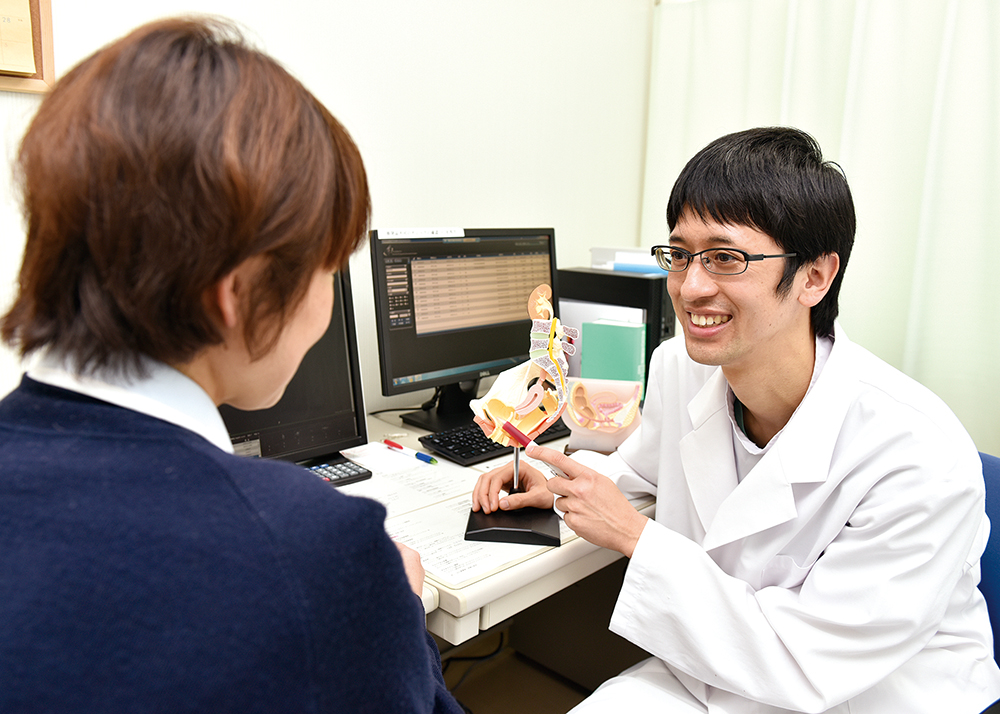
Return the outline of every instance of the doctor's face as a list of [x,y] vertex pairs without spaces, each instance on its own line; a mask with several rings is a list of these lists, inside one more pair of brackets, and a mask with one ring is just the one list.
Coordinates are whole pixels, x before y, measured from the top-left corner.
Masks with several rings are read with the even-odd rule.
[[[703,364],[722,366],[730,379],[738,373],[751,374],[772,372],[777,365],[812,342],[809,309],[796,299],[803,282],[801,269],[788,294],[779,296],[776,291],[785,267],[783,257],[750,262],[745,273],[734,275],[717,275],[706,270],[700,259],[696,257],[685,271],[668,273],[667,283],[674,310],[683,329],[687,350],[692,359]],[[770,236],[750,227],[716,223],[685,211],[679,218],[669,238],[669,245],[694,253],[711,248],[736,248],[752,254],[772,255],[784,252]]]

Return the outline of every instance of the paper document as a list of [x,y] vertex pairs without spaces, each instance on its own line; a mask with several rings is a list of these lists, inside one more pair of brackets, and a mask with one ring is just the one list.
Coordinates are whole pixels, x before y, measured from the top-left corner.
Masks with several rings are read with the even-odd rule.
[[472,491],[479,473],[441,459],[437,464],[429,464],[389,448],[383,444],[373,442],[343,451],[344,456],[372,471],[373,477],[364,481],[339,487],[345,493],[374,499],[386,506],[388,519],[464,494],[468,496]]
[[[544,546],[474,541],[465,541],[464,536],[470,510],[469,494],[463,494],[452,499],[387,520],[386,527],[391,537],[417,550],[428,576],[446,587],[457,589],[524,561],[550,549]],[[560,520],[560,535],[562,543],[577,536]]]
[[[390,536],[418,551],[428,577],[451,589],[460,588],[547,551],[551,547],[465,540],[464,536],[471,505],[471,493],[481,472],[442,460],[436,465],[427,464],[375,442],[343,451],[343,455],[371,470],[373,478],[339,487],[343,493],[371,498],[380,502],[387,507],[386,529]],[[563,543],[578,536],[560,521],[560,535]]]

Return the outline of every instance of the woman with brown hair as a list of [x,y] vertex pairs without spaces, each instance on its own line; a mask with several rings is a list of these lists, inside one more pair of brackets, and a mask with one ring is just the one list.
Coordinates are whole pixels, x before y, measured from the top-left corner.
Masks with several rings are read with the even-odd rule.
[[330,323],[334,274],[364,240],[371,208],[362,157],[348,134],[314,96],[270,58],[246,45],[235,28],[219,20],[187,19],[150,23],[95,53],[68,73],[44,100],[20,147],[18,165],[28,232],[16,299],[0,324],[3,340],[33,361],[20,385],[0,406],[0,711],[166,711],[461,712],[443,685],[436,646],[425,631],[419,594],[424,573],[415,552],[394,545],[383,530],[384,508],[372,501],[344,496],[310,473],[289,464],[234,456],[217,406],[224,403],[244,409],[267,408],[279,399],[303,356]]

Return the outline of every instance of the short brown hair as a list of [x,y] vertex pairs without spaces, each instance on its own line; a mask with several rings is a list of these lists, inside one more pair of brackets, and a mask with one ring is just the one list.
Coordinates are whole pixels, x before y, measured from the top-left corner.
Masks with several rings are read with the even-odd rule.
[[16,300],[0,325],[2,339],[25,355],[44,347],[71,359],[80,371],[108,368],[127,371],[140,367],[142,355],[170,364],[184,364],[206,347],[222,341],[214,315],[205,305],[205,292],[247,258],[260,257],[264,266],[244,303],[247,345],[258,358],[271,349],[287,316],[301,303],[316,268],[339,269],[365,240],[371,210],[366,175],[358,149],[345,129],[310,92],[267,55],[247,46],[237,28],[216,18],[162,20],[142,27],[93,54],[70,71],[43,102],[20,146],[17,167],[27,225],[27,237]]

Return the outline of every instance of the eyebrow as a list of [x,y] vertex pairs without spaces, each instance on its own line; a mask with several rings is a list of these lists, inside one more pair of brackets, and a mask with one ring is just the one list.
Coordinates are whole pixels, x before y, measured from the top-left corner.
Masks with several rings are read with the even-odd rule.
[[[708,238],[708,241],[713,247],[721,245],[732,247],[736,247],[736,242],[728,236],[724,235],[715,235]],[[674,235],[672,234],[668,236],[668,244],[673,245],[678,244],[685,245],[689,242],[682,236]]]

